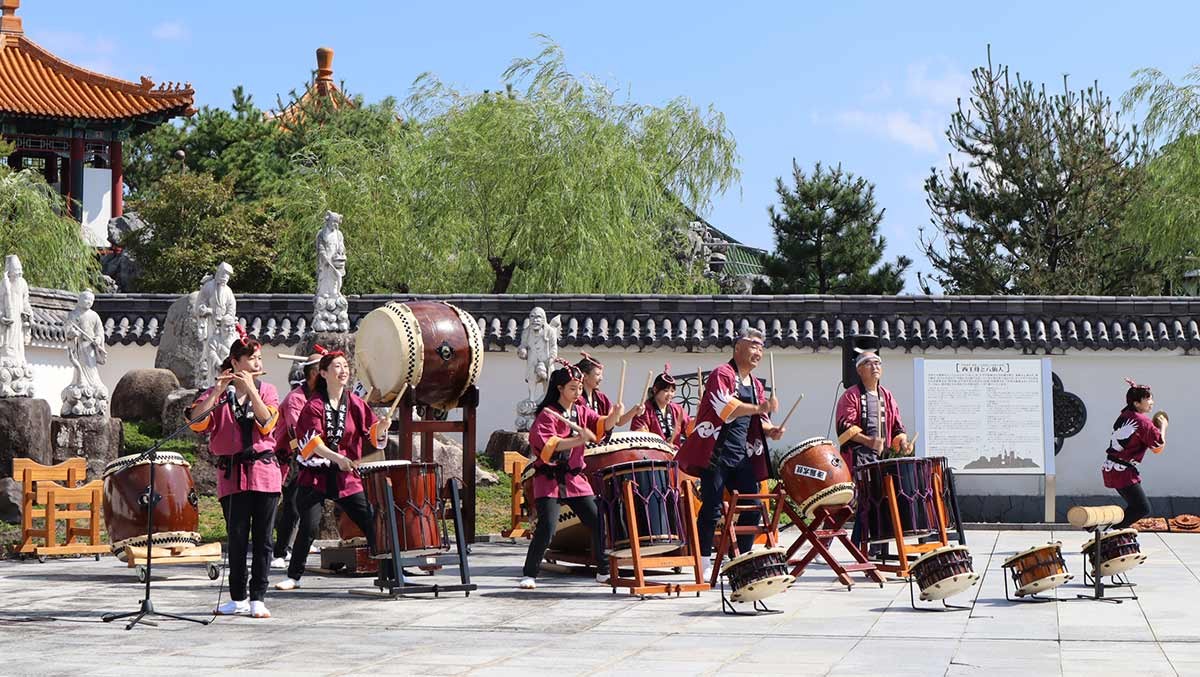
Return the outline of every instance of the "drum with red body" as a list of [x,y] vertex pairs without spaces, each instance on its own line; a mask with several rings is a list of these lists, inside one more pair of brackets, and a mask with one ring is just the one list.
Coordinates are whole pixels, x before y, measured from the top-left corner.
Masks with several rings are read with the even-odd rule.
[[772,459],[776,473],[789,496],[806,516],[811,517],[818,506],[843,506],[850,503],[854,496],[854,486],[850,472],[843,460],[837,447],[831,440],[817,437],[806,440],[780,453],[772,452]]
[[[1145,562],[1149,556],[1141,552],[1137,537],[1138,533],[1136,529],[1127,528],[1102,534],[1100,548],[1100,571],[1102,576],[1113,576],[1129,570]],[[1092,537],[1081,550],[1094,572],[1096,555],[1096,538]]]
[[477,381],[483,361],[483,336],[475,318],[460,308],[438,301],[411,301],[406,303],[390,302],[368,313],[359,323],[355,338],[356,371],[365,386],[375,388],[384,400],[389,400],[406,386],[410,389],[415,402],[441,409],[453,409],[465,391]]
[[[603,485],[601,474],[604,469],[620,464],[646,460],[671,461],[674,457],[674,448],[660,436],[646,432],[615,432],[605,444],[589,444],[585,451],[586,474],[597,496],[602,493]],[[589,554],[591,547],[590,533],[569,506],[563,505],[560,509],[558,526],[549,546],[550,550],[583,555]],[[532,522],[536,521],[536,509],[533,496],[533,478],[537,469],[531,462],[522,474],[522,484],[526,502],[526,508]]]
[[[362,478],[367,499],[373,509],[373,534],[375,543],[371,555],[376,558],[387,558],[393,555],[388,518],[388,510],[394,510],[399,542],[399,557],[416,557],[437,554],[447,549],[442,538],[440,499],[440,465],[433,463],[413,463],[406,461],[384,461],[358,465],[358,471]],[[394,506],[387,505],[386,483],[391,479]]]
[[1068,573],[1065,560],[1062,555],[1060,541],[1031,548],[1011,556],[1002,563],[1002,568],[1007,569],[1016,587],[1015,593],[1019,598],[1054,589],[1072,580],[1073,575]]
[[139,454],[127,455],[108,463],[103,474],[103,516],[113,553],[123,557],[125,545],[146,546],[147,513],[142,498],[150,482],[150,471],[155,472],[155,493],[162,497],[155,507],[153,523],[154,532],[150,540],[150,546],[199,545],[200,537],[197,531],[199,525],[198,498],[190,471],[190,465],[179,453],[158,451],[153,464]]

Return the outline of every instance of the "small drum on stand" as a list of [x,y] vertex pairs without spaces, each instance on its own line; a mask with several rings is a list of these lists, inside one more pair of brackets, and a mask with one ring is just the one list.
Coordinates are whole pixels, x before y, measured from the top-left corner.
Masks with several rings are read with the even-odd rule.
[[[1024,597],[1028,595],[1030,599],[1042,601],[1054,601],[1050,599],[1036,597],[1037,593],[1052,590],[1072,580],[1074,576],[1068,572],[1061,550],[1061,543],[1057,542],[1034,547],[1012,556],[1003,562],[1002,568],[1009,569],[1009,574],[1016,588],[1014,593],[1018,597]],[[1006,598],[1011,600],[1008,590],[1008,578],[1005,582]]]
[[[934,499],[933,469],[936,459],[905,457],[863,464],[854,471],[858,506],[855,518],[863,522],[862,537],[864,541],[872,543],[891,541],[899,537],[922,537],[938,531],[938,519]],[[897,511],[902,531],[900,535],[895,534],[890,506],[886,499],[885,480],[891,476],[897,500]]]
[[[367,500],[373,508],[374,548],[371,553],[372,558],[389,558],[395,554],[402,558],[434,555],[448,549],[443,543],[440,519],[440,465],[433,463],[413,463],[406,461],[384,461],[358,465],[358,471],[362,478]],[[400,553],[393,553],[388,522],[388,509],[394,509]],[[386,479],[391,479],[394,506],[388,507],[386,497]]]
[[1149,556],[1141,553],[1137,538],[1138,532],[1134,529],[1122,529],[1102,534],[1100,549],[1100,567],[1096,569],[1096,538],[1094,537],[1085,544],[1081,551],[1085,556],[1092,571],[1099,571],[1101,576],[1117,576],[1145,562]]
[[466,390],[478,380],[483,360],[483,335],[474,317],[464,310],[441,301],[411,301],[406,303],[391,302],[373,310],[361,319],[355,337],[355,363],[358,376],[366,386],[375,388],[386,400],[409,385],[414,402],[444,410],[453,409]]
[[[946,598],[966,590],[975,585],[981,577],[973,571],[973,560],[966,546],[956,546],[944,546],[927,553],[915,561],[910,568],[910,599],[912,595],[911,585],[915,581],[921,591],[919,598],[923,601],[941,600],[946,608],[970,608],[950,605],[945,602]],[[913,607],[918,608],[912,600]]]
[[[648,459],[606,466],[600,473],[602,506],[606,522],[607,553],[618,558],[630,558],[633,554],[627,519],[631,512],[638,532],[639,552],[640,556],[653,556],[676,550],[684,544],[684,523],[681,512],[681,498],[676,462]],[[626,482],[631,483],[634,505],[626,505],[624,486]]]
[[723,584],[721,590],[724,613],[739,614],[729,603],[754,602],[756,611],[760,612],[779,613],[766,608],[761,602],[765,598],[784,592],[795,580],[787,563],[786,552],[784,548],[770,548],[759,550],[753,550],[729,561],[722,566],[721,574],[724,579],[728,579],[732,592],[726,601]]
[[[125,561],[125,546],[144,547],[196,546],[200,544],[198,498],[190,471],[190,465],[181,454],[157,451],[153,465],[140,454],[122,456],[107,464],[103,476],[103,516],[112,551],[121,561]],[[146,541],[147,514],[141,499],[149,486],[151,470],[155,472],[155,491],[162,497],[154,509],[154,531],[148,545]]]
[[779,454],[772,452],[774,468],[790,498],[794,501],[805,516],[812,518],[816,508],[820,506],[841,506],[849,504],[854,499],[854,486],[851,475],[834,443],[827,439],[818,437],[806,440]]

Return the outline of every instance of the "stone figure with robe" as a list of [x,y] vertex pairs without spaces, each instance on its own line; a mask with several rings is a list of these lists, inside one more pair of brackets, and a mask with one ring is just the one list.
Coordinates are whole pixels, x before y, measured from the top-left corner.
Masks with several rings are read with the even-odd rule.
[[106,413],[109,393],[100,376],[99,365],[104,364],[107,357],[104,328],[101,318],[92,308],[95,297],[91,291],[85,291],[80,294],[75,308],[68,314],[63,326],[67,342],[67,356],[74,370],[71,384],[62,393],[62,416],[80,416],[101,415]]
[[0,282],[0,397],[33,396],[32,372],[25,358],[25,345],[31,341],[31,329],[32,311],[27,284],[23,276],[23,267],[17,255],[8,255],[5,260],[5,270]]
[[198,337],[201,343],[201,358],[197,369],[196,385],[199,389],[214,385],[220,363],[228,356],[230,346],[236,338],[237,313],[236,300],[228,284],[234,269],[227,263],[221,262],[212,276],[206,276],[197,295],[193,311],[197,324]]
[[317,292],[314,301],[313,330],[320,332],[349,332],[347,301],[341,291],[343,279],[345,275],[347,255],[343,233],[340,228],[342,220],[342,215],[327,210],[324,224],[316,237],[317,271]]
[[530,312],[527,323],[522,332],[517,352],[518,358],[526,361],[525,376],[528,392],[528,398],[518,404],[516,425],[519,431],[528,430],[537,407],[545,395],[554,361],[558,355],[558,344],[561,331],[561,316],[556,316],[548,322],[543,308],[535,307]]

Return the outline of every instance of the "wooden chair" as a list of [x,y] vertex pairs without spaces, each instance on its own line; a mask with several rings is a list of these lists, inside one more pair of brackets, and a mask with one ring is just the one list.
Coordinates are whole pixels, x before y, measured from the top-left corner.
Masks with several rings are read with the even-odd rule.
[[[41,559],[50,554],[98,554],[108,551],[108,546],[101,544],[99,533],[100,517],[99,513],[103,495],[102,483],[99,479],[83,486],[87,470],[87,459],[75,457],[59,464],[47,466],[26,458],[13,459],[13,474],[22,482],[22,540],[16,551],[20,554],[33,554]],[[57,544],[57,521],[68,519],[65,544]],[[82,535],[91,539],[89,544],[77,543],[76,539]],[[76,524],[77,519],[87,519],[90,523],[82,527]],[[34,526],[34,519],[43,519],[43,526],[38,528]],[[35,539],[43,540],[43,545],[34,544]],[[61,505],[69,506],[67,510],[58,510]]]

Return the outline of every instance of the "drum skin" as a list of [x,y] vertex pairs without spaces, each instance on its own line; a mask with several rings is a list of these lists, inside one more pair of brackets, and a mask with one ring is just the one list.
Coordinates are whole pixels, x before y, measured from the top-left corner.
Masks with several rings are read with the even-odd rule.
[[[181,456],[159,452],[155,465],[145,462],[120,468],[138,455],[122,457],[110,463],[106,469],[103,481],[103,516],[110,543],[115,544],[131,539],[144,538],[146,531],[146,511],[139,501],[150,481],[151,467],[155,469],[155,492],[162,497],[155,507],[153,525],[155,535],[170,532],[196,532],[199,525],[198,501],[189,467]],[[164,457],[177,460],[179,462],[164,462]],[[152,538],[152,543],[157,544],[157,540]]]
[[[585,454],[586,475],[596,495],[600,495],[602,488],[600,477],[601,471],[613,465],[643,460],[674,460],[674,449],[657,434],[638,432],[616,432],[607,443],[588,445]],[[549,546],[549,550],[585,555],[591,551],[591,533],[568,506],[561,505],[558,526]],[[533,493],[533,478],[536,468],[531,462],[521,476],[527,511],[532,523],[536,523],[536,509]]]
[[727,578],[732,589],[730,600],[734,602],[758,601],[783,592],[795,581],[795,577],[791,575],[786,556],[786,550],[782,548],[769,548],[758,550],[752,550],[733,559],[722,565],[721,574]]
[[370,555],[375,558],[389,557],[393,554],[388,523],[388,509],[386,497],[386,480],[391,479],[397,530],[401,558],[435,554],[444,550],[439,517],[439,485],[440,465],[433,463],[411,463],[403,461],[386,461],[359,465],[359,469],[367,498],[373,509],[374,546]]
[[814,509],[824,505],[837,506],[849,504],[854,495],[854,486],[850,472],[833,442],[823,438],[811,438],[792,447],[775,458],[776,472],[789,496],[800,508],[805,515],[812,517]]
[[483,358],[482,334],[475,319],[467,312],[447,303],[436,301],[411,301],[406,303],[390,302],[369,312],[359,323],[355,338],[355,356],[357,372],[364,384],[377,390],[386,398],[397,393],[406,385],[411,389],[415,402],[441,409],[453,409],[462,395],[478,378]]
[[943,546],[927,553],[913,563],[910,570],[921,591],[920,597],[923,601],[940,600],[966,590],[977,583],[981,577],[973,571],[973,561],[966,546]]

